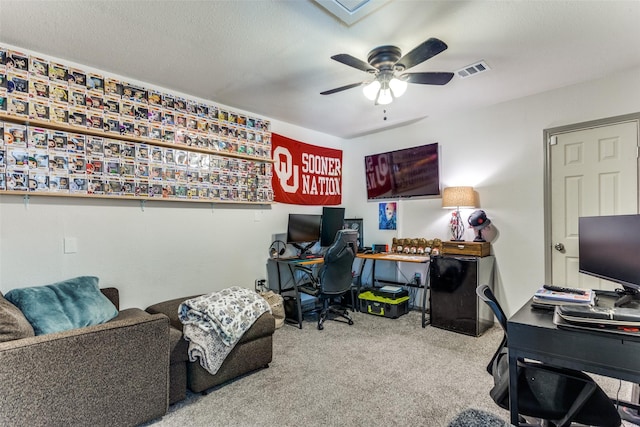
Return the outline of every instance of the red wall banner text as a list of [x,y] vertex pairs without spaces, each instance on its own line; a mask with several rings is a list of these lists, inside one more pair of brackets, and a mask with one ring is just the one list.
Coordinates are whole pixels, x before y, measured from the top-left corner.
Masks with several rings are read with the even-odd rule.
[[275,201],[281,203],[305,205],[341,205],[342,181],[342,151],[308,144],[273,133],[272,138],[272,150],[274,162],[274,172],[272,180]]

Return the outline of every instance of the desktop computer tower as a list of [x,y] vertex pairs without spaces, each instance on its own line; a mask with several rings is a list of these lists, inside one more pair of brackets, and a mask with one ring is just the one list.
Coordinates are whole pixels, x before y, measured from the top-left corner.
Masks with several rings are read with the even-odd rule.
[[473,336],[479,336],[494,324],[493,314],[488,306],[477,297],[475,290],[478,285],[486,284],[493,289],[493,268],[494,256],[479,257],[457,256],[436,256],[431,258],[430,271],[430,322],[432,326]]

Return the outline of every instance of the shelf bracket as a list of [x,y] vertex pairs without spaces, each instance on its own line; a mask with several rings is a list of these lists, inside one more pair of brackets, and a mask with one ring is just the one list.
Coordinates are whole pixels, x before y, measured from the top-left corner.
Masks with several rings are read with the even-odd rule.
[[24,195],[24,197],[23,197],[25,209],[28,209],[29,205],[30,197],[29,195]]
[[140,207],[142,212],[146,211],[145,210],[145,208],[146,200],[140,200]]

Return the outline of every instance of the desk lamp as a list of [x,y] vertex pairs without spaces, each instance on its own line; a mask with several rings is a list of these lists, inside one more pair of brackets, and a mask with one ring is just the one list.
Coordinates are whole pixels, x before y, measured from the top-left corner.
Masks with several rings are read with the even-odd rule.
[[476,199],[476,195],[472,187],[462,186],[464,187],[448,187],[443,190],[442,205],[443,208],[451,209],[455,209],[450,220],[450,229],[452,237],[452,241],[463,241],[464,231],[465,227],[460,215],[460,208],[473,208],[477,207]]

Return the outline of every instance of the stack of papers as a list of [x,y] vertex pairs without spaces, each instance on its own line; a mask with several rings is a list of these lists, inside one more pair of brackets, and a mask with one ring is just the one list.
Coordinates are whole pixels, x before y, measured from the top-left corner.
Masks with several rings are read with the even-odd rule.
[[609,325],[636,326],[640,326],[640,310],[635,308],[615,307],[606,307],[592,306],[594,307],[570,305],[571,306],[560,306],[555,310],[561,317],[567,321],[582,323],[591,323]]
[[553,323],[562,328],[568,328],[594,330],[620,334],[637,336],[640,335],[640,311],[636,308],[612,307],[611,308],[585,305],[564,305],[555,307]]
[[549,290],[542,287],[533,295],[533,302],[537,304],[554,305],[593,305],[595,300],[595,292],[590,289],[584,289],[584,294],[571,293],[567,292],[558,292]]

